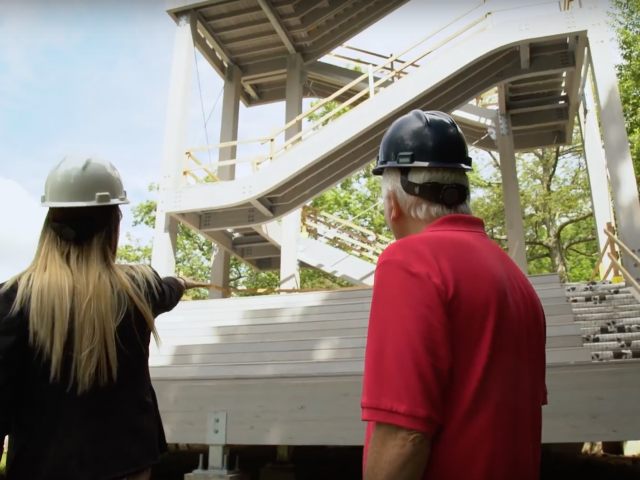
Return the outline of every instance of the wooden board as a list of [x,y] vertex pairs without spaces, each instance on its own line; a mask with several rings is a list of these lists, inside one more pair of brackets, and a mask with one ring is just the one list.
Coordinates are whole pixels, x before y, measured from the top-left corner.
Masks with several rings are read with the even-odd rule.
[[[172,324],[183,328],[185,317],[191,322],[208,321],[222,324],[233,325],[234,320],[248,320],[252,323],[265,323],[270,318],[283,322],[311,315],[343,314],[359,312],[368,314],[371,299],[372,289],[327,292],[261,296],[190,302],[183,302],[173,311],[158,318],[158,325],[169,328]],[[544,306],[556,305],[566,303],[564,288],[560,284],[556,275],[541,275],[529,278],[541,277],[534,286]]]
[[[289,354],[284,352],[280,355],[272,354],[274,360],[269,362],[252,361],[205,363],[173,362],[173,358],[162,357],[150,359],[151,365],[160,365],[150,367],[151,379],[177,380],[192,379],[196,380],[235,379],[271,377],[305,377],[335,375],[361,375],[363,371],[363,355],[337,358],[330,355],[333,350],[320,348],[300,353],[301,360],[291,359]],[[588,362],[591,358],[589,349],[576,345],[572,346],[565,336],[557,338],[564,338],[569,345],[546,349],[546,359],[547,365],[559,365],[580,362]]]
[[[353,290],[191,302],[184,302],[172,312],[159,318],[157,325],[162,341],[161,348],[151,348],[150,362],[153,377],[159,379],[216,379],[361,374],[371,299],[371,290]],[[547,316],[547,362],[551,364],[590,360],[588,349],[581,349],[582,340],[579,326],[573,323],[570,305],[556,275],[542,275],[533,279],[533,284],[540,297]]]
[[[186,380],[172,381],[154,380],[168,441],[172,443],[206,444],[207,413],[212,412],[227,412],[227,443],[253,445],[361,445],[364,437],[364,426],[360,420],[360,398],[362,386],[360,375],[335,377],[291,378],[248,380]],[[637,414],[640,396],[637,380],[640,376],[640,363],[636,361],[602,363],[592,363],[547,367],[547,382],[549,393],[549,405],[543,408],[544,418],[543,443],[563,443],[593,441],[619,441],[636,438],[640,433],[640,418]]]
[[545,284],[560,284],[559,275],[552,273],[548,274],[530,275],[527,277],[534,287],[536,288]]
[[[366,332],[368,325],[368,318],[360,318],[344,320],[329,320],[314,322],[301,322],[282,324],[271,324],[230,327],[195,327],[188,325],[181,329],[159,329],[163,339],[174,339],[180,342],[189,337],[193,337],[203,344],[211,343],[250,342],[274,340],[322,338],[331,337],[353,336],[355,332],[362,330]],[[575,333],[579,333],[579,325],[553,322],[547,326],[548,336],[555,336],[555,331],[559,328]]]

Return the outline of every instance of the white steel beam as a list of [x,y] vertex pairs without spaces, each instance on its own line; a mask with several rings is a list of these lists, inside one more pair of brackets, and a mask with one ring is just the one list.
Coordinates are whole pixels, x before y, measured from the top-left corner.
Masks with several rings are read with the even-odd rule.
[[[346,68],[320,61],[317,61],[305,66],[309,79],[315,80],[334,85],[341,88],[362,76],[363,74]],[[368,87],[368,81],[364,80],[359,84],[355,85],[352,89],[360,91]],[[383,88],[389,86],[393,82],[387,81],[378,86]],[[379,75],[375,75],[377,81]]]
[[[242,89],[240,69],[231,63],[227,68],[222,103],[222,111],[220,143],[233,142],[237,140],[239,119],[240,95]],[[217,247],[213,255],[211,269],[211,284],[225,288],[229,288],[230,264],[230,255],[226,250]],[[235,165],[226,165],[218,168],[217,174],[220,181],[230,181],[235,179]],[[236,158],[237,147],[233,146],[220,149],[219,156],[219,161],[228,161]],[[222,298],[227,295],[223,292],[210,289],[208,298]]]
[[[280,287],[284,289],[291,289],[300,288],[300,282],[298,254],[302,223],[301,217],[302,213],[301,208],[293,211],[282,219],[281,267],[280,272]],[[285,120],[287,124],[297,117],[302,113],[303,89],[303,62],[300,54],[289,55],[288,62],[286,92]],[[284,133],[286,142],[302,131],[302,123],[298,122]]]
[[564,79],[562,78],[554,78],[556,79],[534,83],[509,85],[508,91],[510,95],[524,95],[552,91],[562,91]]
[[[474,99],[481,92],[486,91],[497,85],[506,83],[505,79],[521,79],[553,72],[563,72],[573,68],[573,55],[566,59],[559,55],[552,56],[532,57],[531,68],[525,71],[521,69],[516,54],[506,54],[491,67],[492,73],[487,74],[487,71],[479,70],[474,73],[470,73],[464,80],[456,84],[450,83],[446,85],[448,94],[453,100],[440,104],[439,109],[443,111],[455,111]],[[547,104],[532,109],[556,108],[557,104]],[[506,100],[502,100],[498,105],[505,113],[507,107]],[[514,113],[514,109],[510,107],[508,113]],[[503,68],[496,73],[497,68]]]
[[[609,34],[606,27],[606,12],[602,8],[600,21],[589,30],[589,46],[596,91],[596,97],[599,108],[600,120],[604,143],[604,147],[610,179],[618,233],[620,240],[630,249],[635,252],[640,251],[640,203],[638,197],[638,190],[618,85],[611,46],[609,42]],[[640,267],[627,255],[623,255],[624,266],[635,280],[640,282]]]
[[520,48],[521,68],[524,70],[530,68],[530,58],[531,60],[530,44],[525,42],[520,45],[519,50]]
[[[599,249],[601,252],[608,240],[605,230],[607,223],[612,222],[611,198],[609,188],[608,175],[598,121],[590,78],[586,81],[582,108],[579,109],[580,123],[588,175]],[[608,256],[604,256],[600,268],[601,276],[605,273],[611,263]]]
[[564,124],[569,120],[569,106],[565,104],[557,104],[552,108],[524,113],[511,114],[511,122],[513,130],[517,131],[518,130],[544,126]]
[[[205,27],[201,26],[200,21],[194,21],[192,25],[192,31],[195,45],[204,58],[221,77],[225,77],[227,69],[233,67],[233,63],[226,63],[222,55],[214,49],[215,42],[210,44],[210,35],[205,34]],[[244,104],[248,105],[250,101],[249,94],[253,100],[258,100],[258,95],[254,88],[250,85],[244,85],[244,86],[249,95],[243,91],[241,91],[241,98]],[[200,24],[200,29],[197,28]],[[225,56],[224,58],[229,58]]]
[[498,86],[498,113],[501,115],[506,115],[507,111],[507,98],[506,85],[503,83]]
[[528,270],[527,266],[526,251],[522,213],[517,174],[515,150],[509,115],[500,114],[498,118],[499,129],[496,131],[500,162],[505,213],[505,220],[507,235],[508,250],[509,256],[526,275]]
[[179,16],[182,12],[179,11],[191,10],[200,7],[205,6],[209,6],[224,2],[226,0],[165,0],[165,10],[173,16]]
[[264,242],[260,245],[245,247],[238,247],[239,252],[241,256],[245,259],[250,260],[279,257],[280,255],[280,249],[274,245],[268,242]]
[[194,68],[194,46],[189,14],[180,15],[176,29],[166,122],[162,160],[162,177],[160,181],[156,215],[155,230],[152,251],[152,265],[161,276],[173,275],[175,271],[175,255],[178,227],[178,221],[166,213],[167,204],[182,185],[188,124],[192,77]]
[[[560,130],[539,132],[535,130],[529,133],[514,132],[514,147],[517,152],[525,152],[533,149],[548,148],[554,148],[560,145],[567,145],[565,132]],[[477,148],[490,151],[497,151],[497,145],[490,137],[482,138],[476,134],[477,142],[474,146]],[[473,140],[474,136],[467,133],[465,123],[460,123],[461,127],[470,140]]]
[[[220,143],[233,142],[237,141],[239,117],[239,107],[240,93],[242,89],[241,78],[241,72],[239,68],[235,66],[230,66],[227,70],[224,86],[222,102],[222,116],[220,136]],[[226,165],[218,168],[218,176],[221,180],[226,181],[235,179],[235,165]],[[219,161],[228,161],[236,158],[237,147],[233,146],[220,149]]]
[[[329,28],[334,28],[337,27],[328,20],[335,22],[345,22],[344,14],[342,12],[353,4],[358,2],[355,0],[332,0],[329,4],[329,8],[317,8],[305,15],[300,25],[291,29],[291,33],[301,33],[306,34],[326,21]],[[338,19],[335,17],[341,17]]]
[[230,53],[224,45],[217,35],[207,23],[203,16],[199,13],[195,13],[198,20],[198,25],[207,41],[212,45],[214,49],[221,57],[225,64],[229,65],[235,63],[232,58]]
[[471,104],[466,104],[454,112],[454,114],[465,119],[468,119],[476,123],[486,125],[494,125],[496,118],[496,110]]
[[287,71],[287,59],[283,57],[279,58],[253,62],[243,66],[243,80],[250,81],[257,80],[279,74],[286,73]]
[[271,0],[257,0],[264,13],[282,41],[290,54],[296,54],[296,49],[292,39],[288,33],[286,28],[279,15],[272,4]]
[[331,19],[311,33],[305,39],[309,46],[303,53],[305,61],[314,61],[330,51],[332,45],[339,44],[347,41],[354,36],[404,4],[408,0],[369,0],[365,2],[357,3],[348,10],[348,14],[342,13]]
[[578,37],[573,37],[570,44],[573,48],[576,66],[574,70],[566,73],[565,91],[568,96],[569,112],[569,116],[566,128],[568,137],[572,139],[573,135],[574,124],[581,101],[582,86],[582,80],[581,75],[584,69],[588,39],[583,36]]
[[195,46],[201,54],[220,76],[224,77],[224,73],[226,68],[221,56],[218,55],[211,45],[208,44],[207,41],[198,28],[198,22],[194,21],[191,25],[192,29],[192,34]]

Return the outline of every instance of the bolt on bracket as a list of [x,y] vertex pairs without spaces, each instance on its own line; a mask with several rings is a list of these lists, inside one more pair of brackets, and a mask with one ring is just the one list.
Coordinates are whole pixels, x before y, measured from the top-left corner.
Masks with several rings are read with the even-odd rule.
[[207,418],[207,428],[206,443],[209,445],[219,445],[223,446],[226,445],[226,438],[227,416],[226,412],[209,412]]

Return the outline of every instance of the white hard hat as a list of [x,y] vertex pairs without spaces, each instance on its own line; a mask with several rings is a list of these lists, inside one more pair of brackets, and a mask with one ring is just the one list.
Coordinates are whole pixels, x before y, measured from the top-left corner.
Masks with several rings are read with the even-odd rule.
[[45,185],[45,191],[41,198],[41,206],[58,208],[73,207],[84,207],[129,204],[119,172],[109,161],[92,156],[66,156],[57,166],[52,169],[47,178]]

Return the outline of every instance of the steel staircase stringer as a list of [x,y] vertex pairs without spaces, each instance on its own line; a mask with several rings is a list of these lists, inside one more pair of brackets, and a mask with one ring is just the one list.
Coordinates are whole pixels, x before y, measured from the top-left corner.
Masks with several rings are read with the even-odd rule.
[[[252,227],[273,221],[298,208],[365,166],[372,160],[381,134],[397,115],[416,108],[432,108],[447,111],[453,111],[490,88],[506,81],[571,70],[575,65],[575,59],[570,53],[532,57],[529,69],[521,69],[517,46],[524,42],[542,42],[577,35],[585,35],[591,26],[599,21],[593,9],[580,9],[525,20],[508,21],[470,35],[448,49],[445,54],[426,58],[421,67],[291,148],[265,168],[246,177],[231,181],[184,186],[168,201],[167,213],[177,216],[184,213],[200,214],[199,229],[204,232],[243,227]],[[270,205],[270,211],[254,207],[256,203]]]

